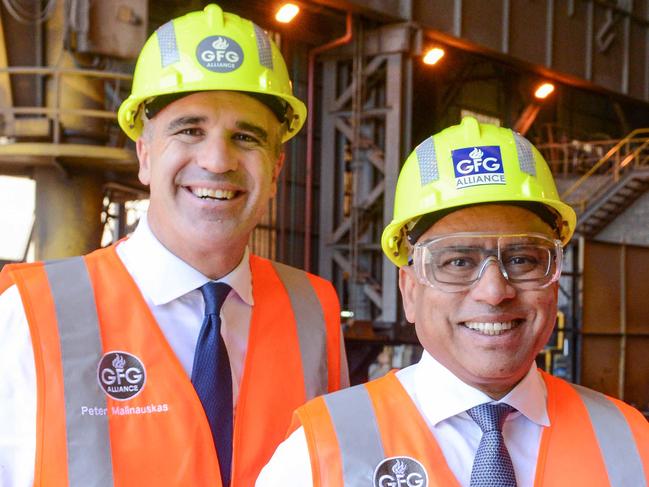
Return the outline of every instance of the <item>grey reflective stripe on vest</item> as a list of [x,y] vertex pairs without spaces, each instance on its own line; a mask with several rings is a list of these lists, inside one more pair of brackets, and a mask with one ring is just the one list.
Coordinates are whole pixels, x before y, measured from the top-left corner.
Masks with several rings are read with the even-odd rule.
[[253,23],[257,46],[258,50],[259,60],[260,65],[272,70],[273,66],[272,51],[270,41],[265,31],[255,24]]
[[59,332],[63,374],[69,487],[108,487],[113,485],[112,463],[107,415],[82,415],[82,406],[106,408],[106,399],[97,382],[97,367],[102,354],[102,347],[94,295],[88,272],[83,257],[69,259],[48,263],[45,266],[54,303]]
[[303,367],[305,388],[307,400],[326,393],[328,388],[327,332],[323,309],[315,291],[304,271],[276,262],[271,262],[287,291],[296,322],[302,363]]
[[614,404],[601,393],[573,384],[586,407],[603,457],[611,487],[646,487],[645,476],[641,459],[631,430],[624,416]]
[[177,45],[174,25],[172,21],[170,21],[160,26],[156,31],[161,57],[161,65],[163,68],[180,60],[180,56]]
[[328,409],[336,435],[341,455],[343,475],[343,486],[350,487],[370,484],[377,466],[385,457],[382,441],[377,421],[368,391],[364,386],[360,385],[324,396],[324,400]]
[[536,170],[534,156],[531,143],[524,137],[519,134],[514,132],[513,132],[518,157],[520,170],[532,176],[536,176]]
[[419,166],[421,186],[423,186],[437,180],[439,177],[435,146],[433,137],[429,137],[417,146],[415,150]]

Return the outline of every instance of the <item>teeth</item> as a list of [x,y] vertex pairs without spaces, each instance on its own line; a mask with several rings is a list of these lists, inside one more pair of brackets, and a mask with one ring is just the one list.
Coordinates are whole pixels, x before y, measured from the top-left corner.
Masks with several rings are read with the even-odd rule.
[[198,197],[203,198],[222,199],[229,200],[235,197],[236,192],[231,190],[227,190],[204,188],[191,188],[192,193]]
[[512,329],[515,325],[515,321],[509,321],[507,322],[465,322],[464,325],[471,329],[487,335],[499,335],[503,333],[508,330]]

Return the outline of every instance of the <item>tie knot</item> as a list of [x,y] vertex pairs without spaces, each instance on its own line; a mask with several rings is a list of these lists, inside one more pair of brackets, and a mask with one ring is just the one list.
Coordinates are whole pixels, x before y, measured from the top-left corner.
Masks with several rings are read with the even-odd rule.
[[218,316],[221,308],[231,288],[228,284],[220,282],[209,281],[200,288],[202,294],[205,302],[205,316],[213,314]]
[[467,410],[467,414],[474,420],[483,432],[493,431],[495,430],[502,431],[502,427],[506,419],[507,415],[514,411],[514,408],[507,404],[501,403],[499,404],[482,404]]

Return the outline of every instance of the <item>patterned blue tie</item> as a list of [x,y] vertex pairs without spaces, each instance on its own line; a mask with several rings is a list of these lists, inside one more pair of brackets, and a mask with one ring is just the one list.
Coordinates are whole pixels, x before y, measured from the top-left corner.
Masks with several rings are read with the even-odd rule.
[[196,346],[191,380],[204,408],[211,430],[218,457],[223,487],[229,486],[231,469],[232,453],[233,417],[232,383],[231,372],[228,354],[220,331],[221,325],[220,310],[231,288],[225,283],[209,282],[200,288],[205,302],[205,316]]
[[517,487],[513,465],[502,436],[502,427],[508,414],[515,409],[507,404],[483,404],[467,410],[468,415],[478,424],[483,433],[474,461],[471,474],[470,487]]

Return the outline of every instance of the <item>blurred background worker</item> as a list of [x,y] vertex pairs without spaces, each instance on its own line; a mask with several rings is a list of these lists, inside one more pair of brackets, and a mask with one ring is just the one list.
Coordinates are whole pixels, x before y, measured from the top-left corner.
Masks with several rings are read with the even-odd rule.
[[277,178],[284,159],[282,144],[299,130],[307,116],[303,103],[293,96],[287,70],[278,48],[257,25],[212,5],[164,24],[148,40],[138,58],[131,95],[120,105],[119,125],[136,144],[141,182],[150,187],[150,208],[130,239],[86,256],[59,261],[5,267],[0,284],[0,326],[3,338],[0,353],[15,356],[15,369],[2,375],[1,400],[7,413],[0,424],[0,483],[11,487],[79,485],[188,486],[250,486],[285,434],[293,410],[310,398],[347,385],[337,297],[330,283],[299,270],[249,254],[247,240],[276,191]]
[[562,263],[562,248],[570,239],[577,223],[573,209],[559,200],[550,170],[539,152],[525,138],[510,130],[467,119],[423,141],[404,163],[396,189],[394,218],[382,234],[382,248],[389,259],[400,268],[399,281],[405,312],[425,350],[419,363],[366,384],[318,398],[297,410],[299,427],[280,447],[258,480],[256,486],[414,486],[529,487],[533,485],[608,486],[646,486],[649,479],[649,425],[639,412],[620,401],[537,370],[535,358],[552,333],[557,311],[558,280]]

